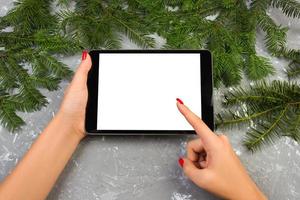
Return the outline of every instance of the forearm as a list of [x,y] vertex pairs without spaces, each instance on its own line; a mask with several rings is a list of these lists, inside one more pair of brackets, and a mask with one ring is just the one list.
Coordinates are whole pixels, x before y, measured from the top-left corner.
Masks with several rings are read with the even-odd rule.
[[45,199],[53,186],[59,175],[62,171],[82,138],[79,134],[74,134],[71,125],[65,122],[63,117],[59,113],[50,123],[40,136],[37,139],[21,161],[8,177],[3,182],[0,187],[0,199],[7,199],[5,200],[14,199],[14,200],[21,199],[28,199],[32,200],[39,199]]
[[241,171],[244,171],[244,176],[239,178],[239,180],[237,184],[235,184],[239,186],[240,187],[236,187],[232,192],[229,199],[234,200],[241,200],[239,199],[248,200],[267,200],[266,196],[263,193],[258,187],[245,170],[246,169],[242,168]]
[[244,188],[239,191],[235,190],[235,191],[232,198],[228,198],[231,200],[242,200],[240,199],[247,200],[267,200],[266,196],[261,192],[257,186],[249,188]]

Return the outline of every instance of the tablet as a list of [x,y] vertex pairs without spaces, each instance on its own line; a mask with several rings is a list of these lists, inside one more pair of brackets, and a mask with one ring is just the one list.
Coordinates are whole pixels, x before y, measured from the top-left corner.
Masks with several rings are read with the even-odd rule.
[[213,130],[214,128],[214,121],[212,95],[213,90],[212,73],[212,60],[210,52],[206,50],[94,50],[89,52],[92,59],[92,66],[89,72],[87,84],[88,88],[88,100],[86,110],[86,115],[85,128],[88,134],[118,134],[116,135],[128,134],[132,135],[139,134],[195,134],[194,130],[177,108],[176,103],[176,98],[179,98]]

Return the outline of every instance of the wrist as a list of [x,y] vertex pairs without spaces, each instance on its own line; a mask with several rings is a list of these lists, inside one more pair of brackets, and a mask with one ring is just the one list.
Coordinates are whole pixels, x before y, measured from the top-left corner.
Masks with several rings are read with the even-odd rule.
[[85,132],[83,126],[81,129],[78,123],[75,124],[73,119],[65,115],[63,112],[60,111],[55,115],[54,120],[55,121],[56,121],[58,125],[56,125],[62,129],[62,134],[64,134],[68,135],[68,136],[80,141],[85,137]]
[[245,187],[238,192],[235,192],[232,197],[228,199],[235,200],[241,200],[239,199],[248,200],[267,200],[266,196],[263,194],[255,184],[254,182],[252,185],[251,183],[249,187]]

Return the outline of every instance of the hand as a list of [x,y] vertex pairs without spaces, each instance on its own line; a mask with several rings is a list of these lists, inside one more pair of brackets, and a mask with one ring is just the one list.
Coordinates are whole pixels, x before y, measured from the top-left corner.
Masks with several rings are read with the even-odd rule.
[[85,130],[84,126],[85,118],[85,111],[88,97],[87,82],[87,76],[89,71],[91,67],[91,59],[87,51],[83,51],[82,56],[82,61],[77,69],[75,74],[70,84],[66,90],[61,106],[57,115],[57,117],[62,118],[59,120],[63,120],[65,125],[71,127],[72,133],[76,134],[81,140],[85,135]]
[[227,137],[223,135],[218,136],[211,131],[203,121],[185,106],[180,99],[177,102],[177,106],[179,110],[195,130],[199,138],[196,139],[189,142],[187,146],[187,158],[179,158],[179,162],[182,167],[185,174],[189,178],[198,186],[223,198],[230,199],[241,199],[246,200],[267,199],[250,178],[245,169],[233,150]]

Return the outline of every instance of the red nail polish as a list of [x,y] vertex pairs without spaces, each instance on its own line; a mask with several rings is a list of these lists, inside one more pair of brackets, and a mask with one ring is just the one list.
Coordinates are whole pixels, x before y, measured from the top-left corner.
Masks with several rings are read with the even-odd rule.
[[184,104],[182,100],[178,98],[175,99],[181,104]]
[[87,56],[87,52],[88,53],[85,49],[82,53],[82,60],[85,60]]
[[181,167],[183,167],[184,161],[181,157],[180,159],[179,157],[178,162]]

